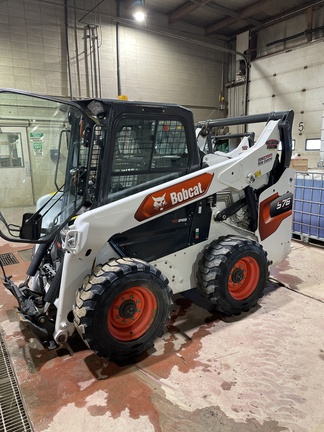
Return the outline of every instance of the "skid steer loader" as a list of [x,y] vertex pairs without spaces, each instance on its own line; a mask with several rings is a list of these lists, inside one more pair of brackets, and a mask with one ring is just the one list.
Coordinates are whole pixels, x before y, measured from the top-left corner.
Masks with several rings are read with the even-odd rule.
[[[173,295],[197,287],[215,308],[229,315],[249,310],[262,295],[271,267],[282,261],[290,251],[294,173],[289,167],[292,148],[291,131],[293,119],[293,111],[278,112],[201,122],[195,127],[192,113],[179,105],[95,99],[68,102],[4,88],[0,93],[0,117],[1,145],[0,236],[11,242],[24,242],[33,246],[33,255],[25,281],[18,286],[12,281],[1,263],[4,286],[17,298],[20,319],[47,348],[55,348],[66,342],[76,329],[87,346],[100,356],[116,361],[135,359],[153,345],[155,339],[162,335],[169,318]],[[238,125],[233,134],[218,132],[230,129]],[[251,133],[244,131],[254,125]]]

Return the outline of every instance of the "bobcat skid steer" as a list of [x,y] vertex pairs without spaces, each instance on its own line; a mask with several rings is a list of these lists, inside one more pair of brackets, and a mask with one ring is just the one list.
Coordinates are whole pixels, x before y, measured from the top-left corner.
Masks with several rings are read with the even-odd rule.
[[[262,295],[269,273],[269,268],[283,260],[290,251],[294,171],[290,169],[293,111],[277,112],[203,122],[196,129],[191,111],[176,105],[97,99],[68,102],[3,88],[0,92],[0,116],[1,146],[0,235],[8,241],[33,244],[34,252],[25,281],[18,286],[6,274],[2,263],[3,284],[17,298],[20,319],[47,348],[55,348],[66,342],[76,329],[86,345],[98,355],[114,361],[134,359],[153,345],[154,340],[162,335],[169,318],[173,295],[197,287],[213,306],[225,314],[238,314],[251,308]],[[217,135],[218,131],[237,125],[242,129],[253,124],[260,132],[236,134],[236,146],[216,146],[220,139],[226,144],[227,137]]]

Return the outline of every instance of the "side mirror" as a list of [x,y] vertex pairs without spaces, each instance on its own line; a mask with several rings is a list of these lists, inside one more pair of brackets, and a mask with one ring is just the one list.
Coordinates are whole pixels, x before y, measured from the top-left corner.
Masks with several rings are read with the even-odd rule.
[[40,238],[41,228],[41,224],[42,218],[41,214],[37,213],[25,213],[23,216],[22,223],[19,235],[21,239],[38,240]]

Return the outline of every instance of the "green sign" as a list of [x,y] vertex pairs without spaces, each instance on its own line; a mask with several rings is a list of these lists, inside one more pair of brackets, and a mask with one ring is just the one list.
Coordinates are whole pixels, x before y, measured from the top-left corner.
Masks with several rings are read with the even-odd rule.
[[30,140],[33,147],[34,156],[42,156],[43,154],[43,149],[44,133],[38,132],[31,132],[30,135]]

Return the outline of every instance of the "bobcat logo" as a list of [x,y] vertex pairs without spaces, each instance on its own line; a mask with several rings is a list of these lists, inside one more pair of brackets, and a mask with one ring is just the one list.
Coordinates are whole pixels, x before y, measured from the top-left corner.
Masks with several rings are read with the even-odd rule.
[[163,210],[164,206],[168,204],[167,203],[165,199],[166,192],[162,197],[158,197],[156,198],[152,196],[153,201],[154,199],[154,203],[153,205],[154,209],[156,209]]

